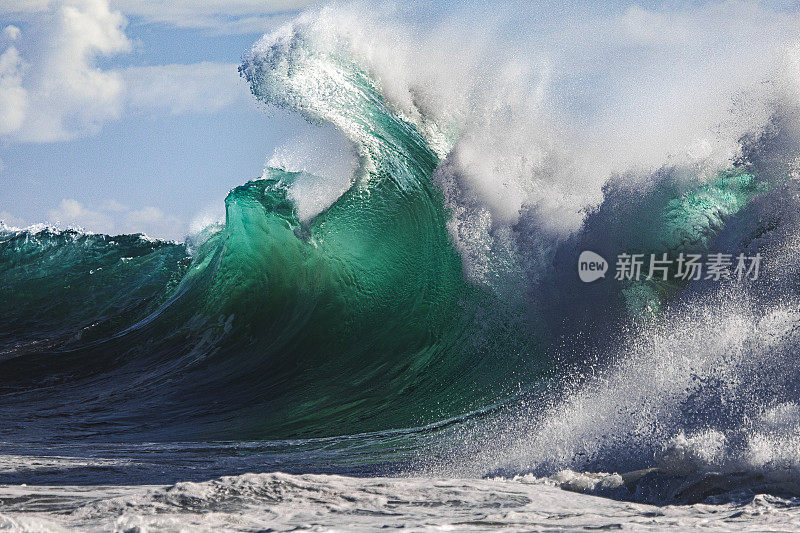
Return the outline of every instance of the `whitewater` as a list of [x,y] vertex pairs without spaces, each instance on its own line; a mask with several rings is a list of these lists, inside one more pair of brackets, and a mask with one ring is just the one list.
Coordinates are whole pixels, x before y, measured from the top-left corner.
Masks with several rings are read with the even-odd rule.
[[[727,2],[689,9],[628,9],[561,36],[467,9],[425,25],[405,18],[402,9],[340,3],[307,11],[261,39],[244,54],[239,71],[259,105],[298,113],[335,142],[297,138],[273,153],[262,175],[229,191],[224,217],[176,243],[135,235],[112,236],[48,226],[0,229],[0,528],[23,531],[372,530],[382,527],[476,531],[624,529],[796,530],[800,525],[800,151],[800,20],[792,13],[749,2]],[[758,277],[631,280],[614,276],[613,258],[626,254],[742,254],[763,259]],[[585,284],[578,276],[578,256],[587,249],[612,262],[607,277]],[[479,20],[488,27],[480,38],[467,29]]]

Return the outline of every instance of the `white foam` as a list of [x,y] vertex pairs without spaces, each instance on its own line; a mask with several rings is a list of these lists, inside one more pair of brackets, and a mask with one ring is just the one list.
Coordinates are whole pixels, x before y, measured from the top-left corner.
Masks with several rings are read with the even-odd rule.
[[704,505],[659,507],[612,500],[580,493],[579,484],[613,486],[620,476],[591,476],[565,472],[563,476],[576,484],[569,492],[560,490],[554,481],[527,477],[515,479],[358,478],[328,475],[246,474],[198,483],[180,483],[167,487],[0,487],[0,497],[9,502],[0,515],[0,527],[21,531],[58,531],[65,530],[120,531],[181,530],[204,531],[248,531],[257,530],[372,531],[382,528],[403,528],[413,530],[476,531],[499,528],[505,531],[611,529],[627,529],[661,531],[669,527],[684,530],[700,527],[715,531],[791,530],[800,527],[800,509],[779,498],[760,496],[745,504]]
[[301,221],[309,220],[326,209],[336,201],[351,185],[359,165],[353,146],[333,128],[329,127],[315,128],[291,139],[276,148],[273,154],[266,164],[265,173],[269,169],[277,169],[293,173],[302,173],[288,185],[288,196],[294,203]]

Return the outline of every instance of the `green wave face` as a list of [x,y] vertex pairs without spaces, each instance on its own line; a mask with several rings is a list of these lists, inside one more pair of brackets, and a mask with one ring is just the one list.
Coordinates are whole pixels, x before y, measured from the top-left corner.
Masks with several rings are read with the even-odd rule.
[[324,435],[340,432],[343,424],[358,431],[414,426],[469,411],[506,394],[512,384],[484,379],[490,371],[508,375],[515,358],[497,357],[494,343],[523,342],[505,329],[489,330],[482,339],[473,332],[477,311],[493,304],[486,295],[464,283],[459,256],[455,254],[444,230],[444,212],[433,190],[420,184],[418,193],[410,194],[390,179],[382,179],[366,193],[353,189],[306,228],[299,223],[284,187],[290,176],[274,171],[275,178],[251,182],[231,192],[227,200],[227,220],[212,249],[214,274],[203,291],[207,314],[230,317],[233,331],[228,339],[252,339],[243,350],[226,347],[214,358],[224,364],[234,386],[242,387],[242,376],[257,364],[257,380],[249,385],[255,397],[264,389],[266,405],[255,408],[244,425],[255,435]]
[[169,292],[179,283],[189,264],[190,260],[183,245],[150,240],[137,235],[110,236],[85,234],[74,231],[57,231],[50,229],[14,231],[0,229],[0,290],[3,294],[0,305],[0,358],[13,356],[12,348],[20,343],[58,346],[74,338],[101,338],[114,332],[123,324],[133,323],[155,311],[165,300]]

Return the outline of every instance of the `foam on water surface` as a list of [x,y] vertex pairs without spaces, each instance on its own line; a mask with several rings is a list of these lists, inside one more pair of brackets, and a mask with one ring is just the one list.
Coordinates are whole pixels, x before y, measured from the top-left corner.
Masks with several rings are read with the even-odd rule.
[[[295,475],[267,473],[225,477],[201,483],[180,483],[168,486],[86,487],[0,487],[0,501],[5,502],[0,517],[0,528],[21,531],[58,531],[67,530],[100,531],[292,531],[298,528],[322,531],[371,531],[382,527],[437,531],[576,531],[628,529],[642,531],[702,529],[712,531],[794,530],[800,525],[800,510],[789,500],[768,496],[757,496],[747,503],[658,507],[642,504],[626,503],[581,493],[576,473],[570,481],[526,478],[514,479],[359,478],[328,475]],[[569,492],[559,488],[558,483],[569,485]]]

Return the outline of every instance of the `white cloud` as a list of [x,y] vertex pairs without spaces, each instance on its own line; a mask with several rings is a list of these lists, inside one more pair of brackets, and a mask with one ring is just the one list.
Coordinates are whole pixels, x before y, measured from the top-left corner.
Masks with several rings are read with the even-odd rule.
[[10,41],[16,40],[19,36],[21,32],[20,28],[13,25],[8,25],[3,30],[3,36]]
[[186,232],[186,225],[178,218],[172,215],[165,214],[160,208],[149,206],[138,210],[133,210],[125,213],[125,219],[123,227],[123,232],[128,233],[146,233],[150,236],[154,237],[178,239],[184,237]]
[[246,101],[250,99],[248,87],[239,76],[236,64],[227,64],[203,62],[189,65],[168,65],[128,68],[121,72],[126,88],[128,105],[136,111],[164,111],[171,114],[192,113],[213,113],[231,105],[238,100]]
[[[165,65],[103,70],[96,63],[101,56],[112,56],[129,51],[132,45],[124,32],[127,22],[121,11],[112,8],[108,0],[65,0],[58,2],[17,3],[0,0],[0,13],[26,13],[24,32],[16,26],[6,26],[0,35],[0,135],[8,139],[25,142],[55,142],[97,133],[105,122],[120,118],[126,111],[144,113],[214,113],[236,102],[249,100],[249,91],[238,75],[237,65],[205,62],[191,65]],[[222,12],[222,4],[154,2],[145,6],[135,3],[118,2],[140,14],[178,16],[198,8],[197,13],[204,16],[216,16]],[[247,13],[258,9],[255,2],[233,3],[230,13]],[[277,5],[258,8],[268,11],[282,7]],[[225,23],[236,24],[241,22],[230,19]]]
[[49,211],[50,221],[57,225],[61,225],[74,226],[97,232],[113,234],[115,226],[114,222],[109,215],[104,212],[87,208],[75,199],[62,199],[58,208]]
[[116,200],[112,199],[106,199],[103,203],[100,209],[109,212],[114,213],[125,212],[129,210],[129,207]]
[[[75,227],[88,231],[113,235],[120,233],[145,233],[153,237],[179,239],[186,235],[186,224],[176,216],[169,215],[157,207],[147,206],[140,209],[132,209],[119,201],[111,199],[103,201],[99,207],[88,207],[73,198],[63,198],[56,209],[51,209],[48,214],[49,222],[57,226]],[[3,212],[0,221],[6,216],[5,222],[9,225],[19,226],[22,221],[8,213]]]
[[18,131],[24,122],[28,107],[28,94],[22,85],[22,62],[18,50],[12,46],[0,54],[0,135]]
[[172,215],[167,215],[160,209],[156,207],[150,206],[137,210],[131,211],[126,214],[124,229],[125,233],[134,233],[143,232],[154,237],[171,238],[175,239],[184,237],[186,228],[185,224],[178,218]]
[[[58,226],[76,227],[81,229],[98,233],[114,234],[123,233],[145,233],[153,237],[178,239],[183,237],[186,232],[186,224],[175,216],[165,214],[159,207],[147,206],[140,209],[132,209],[116,200],[110,199],[101,203],[99,207],[89,207],[74,199],[68,198],[62,200],[57,208],[49,211],[49,222]],[[18,220],[9,215],[8,224],[13,225],[11,220]]]
[[[17,47],[9,46],[0,57],[0,133],[25,141],[44,142],[69,139],[88,133],[96,132],[104,121],[119,117],[123,85],[120,76],[117,72],[103,71],[95,65],[98,57],[112,55],[130,50],[131,44],[124,32],[126,21],[120,12],[110,10],[106,0],[65,0],[36,19],[34,33],[41,37],[27,42],[26,56],[22,57]],[[16,40],[20,37],[19,31],[12,31]]]

